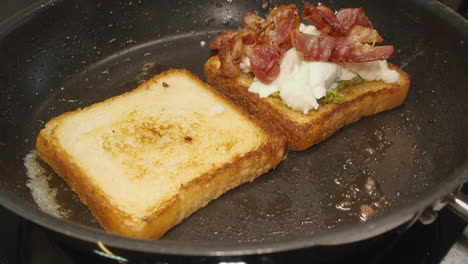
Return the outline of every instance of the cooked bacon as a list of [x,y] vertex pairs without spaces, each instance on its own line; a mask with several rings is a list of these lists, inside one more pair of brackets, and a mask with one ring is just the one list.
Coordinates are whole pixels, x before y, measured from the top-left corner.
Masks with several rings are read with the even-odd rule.
[[298,11],[295,5],[281,6],[276,8],[264,19],[253,12],[249,12],[244,15],[242,26],[237,32],[226,32],[213,38],[210,44],[210,49],[219,49],[219,56],[221,63],[221,72],[228,77],[235,77],[240,73],[238,66],[242,56],[247,56],[251,61],[252,72],[263,82],[268,83],[275,79],[279,72],[279,62],[281,55],[292,47],[291,38],[291,32],[298,29],[299,25],[299,18]]
[[306,2],[304,5],[304,10],[301,16],[305,19],[309,19],[312,23],[313,22],[316,28],[320,30],[326,34],[333,35],[339,35],[341,32],[341,25],[334,12],[329,8],[323,5],[315,7],[310,4]]
[[251,69],[257,78],[264,83],[269,83],[275,79],[279,73],[280,69],[280,59],[283,53],[292,48],[291,37],[291,33],[299,28],[299,18],[298,11],[295,5],[290,5],[288,6],[280,6],[274,9],[267,17],[261,27],[261,31],[257,39],[257,46],[253,49],[246,48],[245,53],[249,58],[251,62]]
[[338,20],[340,23],[342,30],[346,32],[347,31],[353,27],[354,25],[358,25],[369,28],[373,28],[373,26],[370,20],[365,14],[364,10],[361,8],[344,8],[339,11],[336,16]]
[[324,35],[316,36],[306,34],[296,31],[293,35],[293,44],[296,49],[304,54],[304,59],[312,61],[348,62],[363,62],[386,59],[392,56],[393,52],[393,46],[378,46],[380,47],[362,44],[361,42],[346,38],[336,38]]
[[272,82],[276,78],[280,71],[280,58],[282,54],[272,45],[264,44],[265,45],[260,45],[255,48],[251,57],[250,58],[251,67],[252,71],[258,79],[267,84]]
[[302,14],[302,18],[310,20],[314,24],[316,28],[320,30],[325,34],[335,36],[342,36],[347,35],[348,32],[353,26],[358,25],[367,28],[373,28],[372,24],[362,8],[348,8],[342,9],[336,14],[329,8],[323,5],[315,7],[307,2],[304,5],[304,10]]
[[221,48],[223,42],[232,38],[236,33],[237,32],[231,31],[226,31],[216,36],[211,40],[210,45],[210,49],[213,50],[217,50]]
[[355,49],[357,45],[362,45],[362,44],[351,41],[349,41],[345,40],[347,39],[341,38],[337,40],[337,45],[331,55],[329,59],[331,61],[338,62],[342,62],[351,61],[350,59],[354,49]]
[[254,12],[253,11],[249,11],[244,15],[243,20],[242,27],[245,28],[251,28],[255,29],[258,28],[264,23],[265,19],[259,16]]
[[332,61],[360,62],[367,62],[371,61],[388,59],[392,56],[394,51],[394,47],[390,45],[386,46],[374,46],[367,44],[356,43],[352,48],[349,55],[348,53],[345,58],[334,57],[334,56],[331,57]]
[[364,27],[360,25],[354,25],[349,32],[347,37],[346,38],[347,40],[351,40],[356,42],[371,43],[379,43],[383,41],[383,39],[380,35],[375,29],[367,27]]
[[295,5],[290,5],[288,6],[280,6],[274,9],[268,16],[266,20],[266,28],[264,34],[265,39],[262,42],[267,43],[272,42],[273,45],[277,47],[284,52],[288,50],[292,47],[290,36],[291,32],[298,29],[299,25],[299,18],[298,11]]
[[246,34],[246,35],[242,37],[242,43],[245,45],[252,45],[256,43],[256,40],[254,35],[252,34]]
[[[365,45],[362,43],[378,43],[384,40],[373,27],[369,19],[362,8],[350,8],[342,9],[336,14],[329,8],[323,5],[315,7],[308,3],[304,3],[304,8],[303,17],[313,22],[314,24],[325,36],[317,37],[304,36],[303,34],[294,34],[294,43],[297,50],[303,52],[306,59],[320,61],[347,62],[363,62],[390,58],[393,53],[393,46],[385,46],[377,47],[369,45]],[[335,38],[335,42],[329,39],[330,37]],[[321,52],[325,53],[322,55],[318,54]]]
[[210,49],[219,49],[219,57],[221,64],[221,71],[223,75],[234,78],[240,74],[239,63],[244,55],[250,59],[251,69],[257,78],[264,83],[271,83],[279,74],[281,58],[286,51],[293,47],[304,54],[304,58],[309,61],[360,62],[387,59],[391,57],[394,50],[393,46],[374,46],[375,43],[383,42],[383,39],[375,29],[362,8],[345,8],[336,13],[328,7],[322,5],[315,7],[306,1],[304,5],[303,18],[309,20],[323,33],[319,36],[313,36],[299,32],[299,14],[295,5],[281,6],[274,9],[265,19],[250,11],[244,15],[241,28],[235,32],[228,31],[213,38],[210,44]]
[[307,60],[320,61],[328,61],[330,57],[336,48],[336,44],[337,40],[333,37],[329,36],[316,36],[303,33],[296,31],[293,34],[293,44],[296,49],[304,54],[304,58]]
[[304,9],[302,13],[302,18],[306,19],[314,23],[314,26],[318,29],[326,32],[325,28],[328,27],[321,14],[321,13],[310,4],[306,2],[305,4],[304,2]]
[[223,74],[227,77],[233,78],[239,75],[240,71],[238,65],[241,59],[242,55],[243,46],[241,37],[239,34],[235,34],[231,39],[227,39],[222,42],[222,45],[218,55],[221,62],[221,66],[220,69]]

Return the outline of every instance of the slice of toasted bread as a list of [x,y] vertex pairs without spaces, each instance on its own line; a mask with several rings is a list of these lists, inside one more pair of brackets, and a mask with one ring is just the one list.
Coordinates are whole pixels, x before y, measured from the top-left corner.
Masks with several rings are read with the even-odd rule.
[[39,134],[36,147],[39,154],[68,184],[89,208],[103,227],[108,231],[137,238],[159,238],[167,231],[188,216],[225,192],[243,183],[251,181],[276,166],[282,160],[284,153],[284,139],[266,128],[188,71],[184,70],[170,70],[151,79],[133,91],[109,99],[80,110],[66,113],[52,119]]
[[389,63],[389,68],[397,71],[401,77],[397,83],[391,84],[380,81],[369,81],[362,84],[346,87],[342,91],[345,95],[344,100],[337,104],[327,104],[320,106],[316,111],[311,111],[307,114],[291,109],[278,98],[269,97],[260,98],[258,94],[249,92],[248,88],[253,81],[253,73],[241,73],[236,79],[224,77],[220,72],[220,62],[217,56],[213,56],[205,63],[205,73],[208,83],[258,119],[274,127],[286,137],[288,148],[295,151],[303,150],[322,141],[347,124],[357,121],[362,117],[370,115],[390,109],[402,104],[406,97],[410,84],[410,78],[408,74],[396,66]]

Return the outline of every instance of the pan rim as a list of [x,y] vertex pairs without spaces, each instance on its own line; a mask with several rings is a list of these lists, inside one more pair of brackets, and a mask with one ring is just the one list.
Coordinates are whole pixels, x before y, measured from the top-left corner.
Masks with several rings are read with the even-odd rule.
[[[228,256],[264,254],[311,247],[321,245],[322,246],[350,243],[366,239],[393,229],[414,218],[425,208],[430,206],[447,195],[468,180],[468,159],[448,177],[452,180],[442,183],[434,192],[426,192],[410,205],[363,223],[358,223],[337,228],[333,230],[295,239],[269,242],[237,244],[232,243],[219,245],[187,245],[187,242],[171,241],[140,240],[117,235],[98,230],[66,220],[56,218],[38,209],[31,210],[32,207],[7,190],[0,189],[0,204],[9,210],[39,225],[72,238],[92,243],[101,242],[107,246],[120,249],[140,252],[173,255],[192,256]],[[453,19],[449,23],[453,25],[463,24],[457,28],[463,30],[463,34],[468,35],[468,22],[458,14],[436,0],[430,1],[414,0],[420,5],[430,10],[436,15],[449,14]],[[8,19],[0,25],[0,36],[10,29],[18,17],[31,16],[44,3],[50,4],[58,1],[41,1],[33,6],[24,9]],[[342,239],[346,237],[346,242]]]
[[426,192],[414,203],[410,206],[396,210],[391,211],[384,215],[363,223],[357,223],[339,227],[333,230],[299,238],[287,240],[240,244],[236,243],[197,245],[178,241],[156,240],[144,240],[131,238],[109,233],[103,230],[98,230],[63,219],[59,219],[40,210],[31,210],[31,206],[16,197],[10,191],[0,190],[0,202],[2,206],[36,224],[58,233],[63,234],[75,239],[95,244],[100,242],[109,247],[137,252],[169,255],[190,256],[233,256],[250,255],[274,253],[320,246],[328,246],[339,245],[356,242],[374,237],[396,228],[417,217],[422,210],[442,201],[451,193],[468,180],[468,160],[466,160],[451,175],[454,179],[441,185],[435,193]]

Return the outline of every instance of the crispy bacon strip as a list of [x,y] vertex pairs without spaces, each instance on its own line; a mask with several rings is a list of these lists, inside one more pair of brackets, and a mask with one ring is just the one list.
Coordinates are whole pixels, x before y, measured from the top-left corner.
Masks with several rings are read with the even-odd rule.
[[330,61],[343,62],[364,62],[387,59],[393,55],[394,50],[394,46],[374,46],[367,44],[363,44],[359,43],[351,47],[350,53],[341,57],[339,53],[335,53],[331,56]]
[[[294,34],[293,40],[294,46],[298,51],[302,52],[307,60],[318,61],[347,62],[363,62],[386,59],[390,58],[394,51],[393,46],[385,46],[377,47],[365,44],[363,43],[378,43],[384,40],[373,27],[369,19],[365,14],[364,10],[360,8],[353,8],[341,9],[336,15],[332,10],[325,6],[319,6],[315,7],[308,3],[305,3],[304,8],[303,17],[312,21],[317,28],[321,30],[324,36],[310,36],[299,33]],[[336,39],[333,42],[330,37]]]
[[231,31],[227,31],[225,32],[220,34],[216,36],[211,40],[210,45],[210,49],[213,50],[219,50],[222,46],[223,41],[226,41],[231,39],[236,33],[237,32]]
[[379,43],[383,41],[383,39],[380,35],[375,29],[359,25],[355,25],[349,30],[348,35],[345,39],[350,40],[357,42],[368,43]]
[[221,66],[220,71],[227,77],[234,78],[240,74],[240,70],[238,66],[242,56],[242,48],[243,48],[242,44],[241,35],[235,34],[231,39],[227,39],[223,40],[221,47],[218,54],[219,58],[221,62]]
[[347,38],[336,38],[324,35],[316,36],[306,34],[296,31],[293,35],[293,44],[296,49],[304,54],[304,59],[312,61],[348,62],[363,62],[386,59],[392,56],[394,50],[393,46],[378,46],[378,47],[361,43],[366,41],[355,41],[360,39],[369,40],[374,40],[375,36],[372,35],[372,32],[362,32],[362,35],[352,35]]
[[265,19],[259,16],[254,12],[252,11],[250,11],[246,13],[243,18],[242,28],[250,28],[255,30],[258,28],[260,28],[265,21]]
[[384,40],[375,29],[362,8],[345,8],[336,13],[328,7],[322,5],[315,7],[309,3],[305,3],[302,15],[304,19],[310,20],[323,34],[319,36],[313,36],[299,32],[299,14],[295,5],[281,6],[277,7],[264,19],[251,11],[245,14],[243,18],[242,27],[235,32],[228,31],[213,38],[210,44],[210,49],[219,49],[219,56],[221,63],[221,71],[223,75],[233,78],[240,74],[239,64],[243,56],[247,56],[250,60],[252,71],[259,80],[268,84],[276,78],[280,70],[281,57],[286,51],[293,47],[304,54],[304,59],[312,61],[350,62],[363,62],[390,58],[394,51],[393,46],[374,46],[375,43],[379,43]]
[[272,42],[273,45],[284,51],[286,51],[292,47],[290,39],[290,35],[292,31],[298,29],[299,25],[299,18],[298,11],[295,5],[290,5],[288,6],[280,6],[272,11],[268,16],[265,22],[266,25],[262,41],[264,43]]
[[261,33],[257,39],[257,43],[258,45],[249,55],[252,71],[259,80],[265,83],[270,83],[276,78],[279,73],[279,69],[280,59],[283,53],[292,48],[291,33],[299,28],[299,17],[297,9],[295,5],[290,5],[288,6],[280,6],[272,11],[268,16],[264,22]]
[[314,23],[315,27],[320,30],[326,34],[331,35],[337,35],[341,34],[342,28],[341,30],[341,25],[339,21],[333,11],[329,8],[323,5],[315,7],[310,4],[306,2],[304,5],[304,10],[302,14],[302,17],[309,20]]
[[264,19],[252,12],[246,13],[243,18],[242,27],[235,32],[229,31],[221,34],[212,39],[209,47],[214,50],[219,49],[219,56],[221,63],[221,72],[228,77],[235,77],[240,73],[238,65],[242,56],[247,56],[251,61],[251,68],[253,73],[264,83],[269,83],[276,78],[279,73],[279,66],[281,55],[292,47],[291,38],[291,32],[299,27],[299,17],[297,9],[295,5],[277,7]]
[[319,61],[329,61],[331,55],[336,49],[337,42],[336,38],[329,36],[316,36],[303,33],[296,31],[293,34],[293,44],[296,49],[304,53],[304,57],[306,60]]
[[342,9],[336,14],[329,8],[323,5],[315,7],[309,3],[306,2],[304,5],[304,10],[302,14],[302,18],[309,20],[314,24],[316,28],[320,30],[324,33],[328,35],[337,36],[346,36],[351,28],[356,25],[358,25],[367,28],[373,28],[372,24],[362,8],[348,8]]
[[347,31],[351,29],[354,25],[358,25],[369,28],[373,28],[373,26],[370,20],[365,14],[364,10],[361,8],[345,8],[340,10],[336,16],[340,24],[342,31]]
[[260,45],[255,48],[251,57],[250,56],[251,63],[251,67],[252,71],[258,79],[265,83],[271,83],[278,75],[280,71],[280,59],[282,54],[272,45],[264,44],[265,45]]

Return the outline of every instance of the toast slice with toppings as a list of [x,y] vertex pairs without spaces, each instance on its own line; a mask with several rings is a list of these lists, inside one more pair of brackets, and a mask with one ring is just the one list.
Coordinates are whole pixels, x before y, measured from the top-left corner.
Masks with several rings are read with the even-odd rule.
[[[407,73],[397,67],[386,62],[394,52],[394,45],[374,45],[383,42],[383,38],[374,27],[362,8],[343,8],[336,12],[324,5],[314,6],[306,1],[301,14],[295,4],[277,6],[264,18],[252,12],[248,12],[244,15],[241,26],[235,31],[227,31],[213,38],[210,44],[211,50],[219,50],[218,55],[211,58],[205,63],[205,75],[210,84],[258,119],[274,127],[286,137],[288,148],[292,150],[303,150],[322,141],[342,127],[363,117],[396,107],[405,100],[410,84],[410,79]],[[348,85],[344,88],[338,82],[347,81]],[[367,81],[355,84],[354,78]],[[312,26],[301,23],[301,19],[306,23],[311,22]]]
[[213,56],[205,63],[205,73],[208,83],[259,120],[268,124],[284,135],[289,149],[296,151],[304,150],[324,140],[341,128],[364,117],[397,107],[404,102],[410,85],[410,78],[408,74],[396,66],[389,63],[389,68],[398,72],[400,81],[391,84],[380,81],[367,81],[361,84],[344,87],[341,91],[345,98],[338,103],[330,103],[321,105],[317,110],[311,110],[307,114],[292,109],[282,102],[281,98],[272,97],[260,98],[258,94],[248,91],[249,86],[254,82],[254,74],[241,72],[236,78],[227,77],[220,71],[221,63],[218,56]]
[[149,80],[136,89],[76,111],[66,113],[52,119],[39,134],[36,146],[39,156],[54,169],[80,197],[81,201],[87,205],[104,229],[114,233],[137,238],[158,238],[191,214],[230,189],[253,180],[278,165],[284,154],[284,139],[254,119],[186,70],[169,70]]

